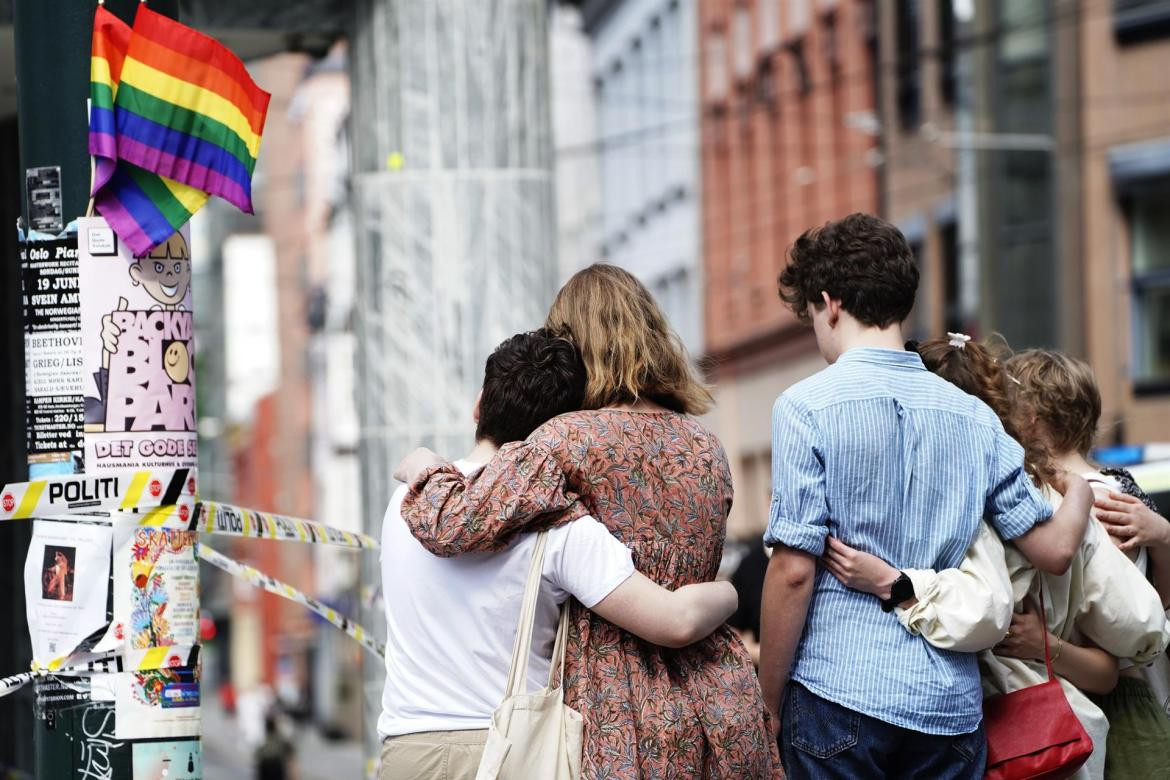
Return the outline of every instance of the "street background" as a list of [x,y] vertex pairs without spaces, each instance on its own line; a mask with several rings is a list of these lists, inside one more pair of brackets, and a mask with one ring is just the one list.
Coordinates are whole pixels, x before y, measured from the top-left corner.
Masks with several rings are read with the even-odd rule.
[[[788,246],[805,229],[859,210],[879,214],[900,226],[918,257],[923,282],[907,330],[916,339],[963,331],[978,339],[999,333],[1013,348],[1056,347],[1090,361],[1104,396],[1100,446],[1150,445],[1133,458],[1154,457],[1170,432],[1170,0],[380,0],[226,3],[184,2],[182,19],[222,39],[247,59],[254,81],[273,94],[256,175],[254,217],[214,200],[191,221],[198,373],[200,492],[207,497],[378,535],[396,461],[417,444],[457,457],[472,444],[471,410],[486,354],[507,335],[539,326],[559,284],[587,264],[603,260],[627,268],[647,283],[715,389],[717,407],[706,419],[728,449],[736,488],[726,570],[760,540],[769,501],[769,412],[778,393],[823,366],[811,335],[776,298],[776,280]],[[360,646],[298,606],[204,567],[204,747],[207,778],[250,778],[266,710],[277,709],[303,778],[360,778],[374,756],[382,670]],[[240,539],[223,550],[381,631],[376,555]],[[18,262],[4,257],[0,399],[5,427],[0,481],[25,479]],[[28,532],[8,523],[0,528],[0,623],[9,629],[0,676],[28,668],[21,574]],[[10,190],[19,182],[11,61],[11,3],[0,2],[0,173]],[[0,700],[0,777],[31,771],[31,704],[24,694]],[[19,191],[2,194],[0,221],[19,214]]]

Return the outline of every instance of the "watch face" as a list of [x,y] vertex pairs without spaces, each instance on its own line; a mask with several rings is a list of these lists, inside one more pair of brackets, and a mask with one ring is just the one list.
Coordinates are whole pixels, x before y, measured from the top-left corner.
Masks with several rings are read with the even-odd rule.
[[911,598],[915,595],[912,581],[906,575],[902,575],[894,584],[891,589],[891,600],[896,604]]

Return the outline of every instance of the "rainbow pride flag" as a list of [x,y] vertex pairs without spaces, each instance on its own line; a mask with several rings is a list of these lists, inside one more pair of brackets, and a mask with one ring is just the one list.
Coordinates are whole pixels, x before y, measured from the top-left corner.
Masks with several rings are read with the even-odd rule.
[[131,39],[131,27],[99,4],[95,17],[91,51],[91,91],[89,151],[94,158],[94,179],[91,193],[95,208],[136,255],[143,255],[166,240],[207,202],[208,193],[161,176],[118,159],[115,102],[124,61]]
[[240,60],[219,42],[141,5],[137,12],[114,99],[118,159],[224,199],[247,213],[252,213],[251,178],[257,158],[270,95],[256,86]]

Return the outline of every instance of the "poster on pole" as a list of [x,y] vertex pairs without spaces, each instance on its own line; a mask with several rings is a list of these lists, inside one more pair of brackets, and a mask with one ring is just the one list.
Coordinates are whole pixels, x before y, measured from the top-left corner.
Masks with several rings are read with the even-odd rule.
[[197,740],[133,743],[133,780],[203,780],[201,745]]
[[106,609],[112,535],[111,526],[72,522],[36,520],[24,570],[26,610],[34,660],[43,665],[73,652],[83,640],[107,625]]
[[73,473],[79,467],[82,442],[82,343],[81,336],[77,239],[76,234],[57,239],[25,242],[20,249],[22,277],[25,366],[26,428],[28,460],[34,474]]
[[[177,529],[136,527],[120,524],[114,551],[114,620],[112,631],[128,651],[157,647],[190,646],[197,644],[199,607],[198,588],[197,532]],[[115,674],[112,685],[116,709],[116,736],[121,739],[199,736],[200,696],[197,667],[166,666],[162,669]]]
[[102,217],[79,219],[79,254],[83,364],[84,422],[84,471],[152,467],[195,467],[197,460],[195,405],[194,340],[191,289],[191,264],[187,226],[142,258],[133,257]]
[[198,567],[196,544],[199,536],[196,531],[162,528],[133,527],[126,543],[121,542],[126,524],[119,524],[119,542],[114,552],[114,632],[128,650],[140,650],[154,647],[191,646],[198,643]]

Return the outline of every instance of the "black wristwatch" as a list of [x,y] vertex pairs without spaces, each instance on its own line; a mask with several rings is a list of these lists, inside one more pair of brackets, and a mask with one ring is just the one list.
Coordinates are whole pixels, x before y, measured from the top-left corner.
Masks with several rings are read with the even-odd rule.
[[899,576],[892,585],[890,598],[881,601],[881,607],[884,612],[890,612],[899,604],[915,597],[915,593],[913,583],[905,573],[899,572]]

